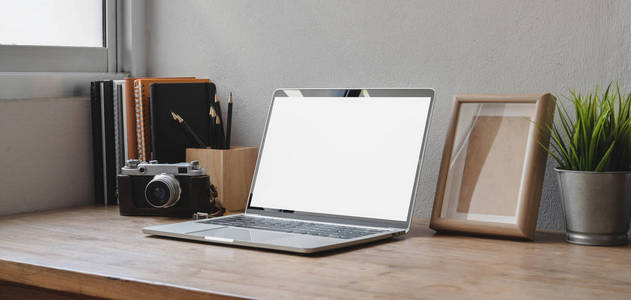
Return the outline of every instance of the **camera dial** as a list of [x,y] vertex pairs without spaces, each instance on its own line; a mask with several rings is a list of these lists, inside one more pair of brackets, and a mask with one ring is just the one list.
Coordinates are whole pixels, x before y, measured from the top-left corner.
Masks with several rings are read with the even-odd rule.
[[162,173],[162,174],[155,175],[145,188],[145,198],[150,205],[156,208],[167,208],[173,206],[179,201],[181,192],[179,181],[171,174]]

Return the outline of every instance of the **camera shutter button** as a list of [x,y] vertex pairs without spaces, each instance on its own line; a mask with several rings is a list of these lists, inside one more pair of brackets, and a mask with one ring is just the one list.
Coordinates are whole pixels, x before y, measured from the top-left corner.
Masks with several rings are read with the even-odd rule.
[[139,165],[140,161],[137,159],[129,159],[131,160],[127,160],[126,165],[129,168],[135,168]]

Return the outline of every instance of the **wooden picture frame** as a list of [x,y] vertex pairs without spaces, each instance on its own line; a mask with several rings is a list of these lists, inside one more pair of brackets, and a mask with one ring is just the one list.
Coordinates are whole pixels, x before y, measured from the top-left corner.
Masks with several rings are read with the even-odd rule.
[[439,231],[456,231],[530,239],[534,238],[543,181],[547,159],[547,154],[538,142],[547,146],[549,139],[536,127],[542,124],[551,124],[554,118],[555,100],[551,94],[512,94],[510,95],[456,95],[449,130],[446,138],[430,225],[432,229]]

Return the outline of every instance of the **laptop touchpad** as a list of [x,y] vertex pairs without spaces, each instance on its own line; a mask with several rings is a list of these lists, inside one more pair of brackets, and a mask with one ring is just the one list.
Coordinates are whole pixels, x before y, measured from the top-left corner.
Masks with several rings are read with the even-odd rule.
[[243,241],[260,242],[267,241],[285,236],[286,234],[267,231],[248,229],[237,228],[226,227],[215,229],[193,232],[188,234],[199,236],[203,236],[214,237],[237,240]]

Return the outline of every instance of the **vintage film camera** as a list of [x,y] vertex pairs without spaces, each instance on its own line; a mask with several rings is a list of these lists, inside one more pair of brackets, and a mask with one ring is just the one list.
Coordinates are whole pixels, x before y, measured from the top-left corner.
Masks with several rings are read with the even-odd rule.
[[156,160],[148,163],[142,163],[137,160],[128,160],[118,176],[118,191],[120,214],[127,216],[158,216],[191,217],[197,212],[212,214],[217,212],[214,202],[217,192],[211,184],[205,170],[199,166],[199,162],[195,161],[189,163],[159,164]]

